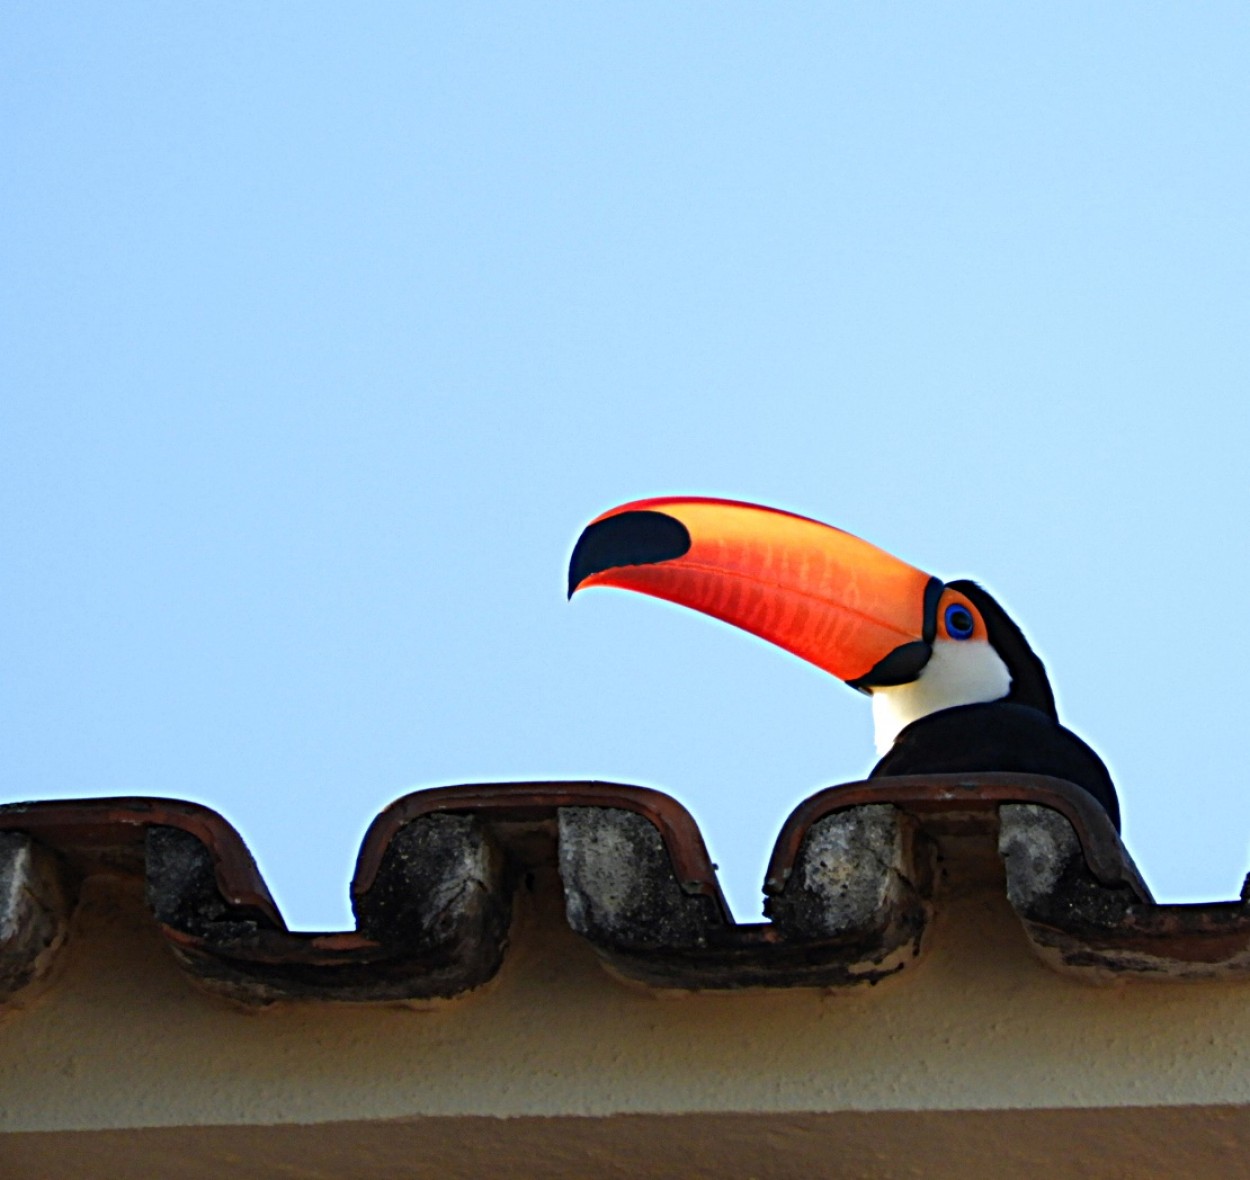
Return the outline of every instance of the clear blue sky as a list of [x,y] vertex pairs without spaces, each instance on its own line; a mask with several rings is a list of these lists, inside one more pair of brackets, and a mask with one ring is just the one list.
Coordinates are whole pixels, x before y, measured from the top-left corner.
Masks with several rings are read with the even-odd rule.
[[1243,4],[430,4],[101,4],[9,3],[0,17],[0,376],[1,798],[167,793],[211,803],[240,827],[294,926],[347,925],[346,885],[363,827],[388,800],[419,785],[551,777],[601,777],[662,787],[690,806],[708,838],[739,914],[755,915],[764,857],[786,812],[817,787],[862,776],[873,760],[867,702],[810,666],[708,619],[619,591],[563,598],[566,557],[582,525],[606,507],[644,495],[698,493],[759,500],[833,522],[943,577],[977,576],[1007,603],[1048,661],[1065,721],[1103,752],[1121,788],[1129,847],[1164,898],[1235,897],[1250,856],[1247,511],[1250,507],[1250,10]]

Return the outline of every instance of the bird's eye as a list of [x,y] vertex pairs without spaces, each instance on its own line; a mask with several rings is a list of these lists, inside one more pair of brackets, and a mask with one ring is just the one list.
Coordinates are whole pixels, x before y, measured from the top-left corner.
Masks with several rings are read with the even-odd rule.
[[963,640],[970,638],[974,630],[974,620],[972,615],[966,607],[958,604],[952,604],[946,608],[944,617],[947,633],[952,639]]

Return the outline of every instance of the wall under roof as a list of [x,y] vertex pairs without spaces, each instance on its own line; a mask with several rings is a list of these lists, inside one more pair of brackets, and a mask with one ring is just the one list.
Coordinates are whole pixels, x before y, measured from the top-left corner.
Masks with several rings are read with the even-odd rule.
[[[1051,1176],[1073,1174],[1093,1150],[1119,1174],[1143,1174],[1127,1164],[1147,1150],[1154,1175],[1187,1175],[1231,1161],[1250,1146],[1250,1006],[1239,982],[1130,983],[1100,988],[1068,979],[1040,964],[991,872],[950,872],[925,955],[904,973],[874,986],[828,992],[809,988],[676,995],[619,982],[568,928],[554,867],[547,867],[518,898],[510,950],[494,982],[460,999],[406,1006],[291,1003],[250,1010],[205,993],[175,962],[133,882],[102,876],[87,880],[68,944],[40,994],[19,993],[0,1026],[0,1166],[5,1176],[195,1176],[384,1176],[399,1152],[420,1175],[477,1175],[496,1150],[512,1153],[508,1175],[576,1175],[615,1160],[624,1174],[693,1176],[700,1152],[711,1175],[800,1175],[814,1159],[855,1161],[855,1175],[892,1175],[904,1159],[918,1177],[963,1174],[1027,1174],[1033,1160]],[[165,1128],[144,1137],[66,1133]]]

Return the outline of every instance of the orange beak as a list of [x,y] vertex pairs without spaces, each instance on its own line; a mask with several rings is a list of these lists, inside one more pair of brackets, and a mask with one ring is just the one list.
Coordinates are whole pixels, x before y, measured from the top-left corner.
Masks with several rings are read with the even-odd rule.
[[668,497],[631,502],[602,514],[583,531],[570,558],[569,595],[586,586],[613,586],[652,595],[703,612],[766,639],[862,690],[915,680],[931,654],[942,582],[852,535],[804,517],[747,503],[703,498]]

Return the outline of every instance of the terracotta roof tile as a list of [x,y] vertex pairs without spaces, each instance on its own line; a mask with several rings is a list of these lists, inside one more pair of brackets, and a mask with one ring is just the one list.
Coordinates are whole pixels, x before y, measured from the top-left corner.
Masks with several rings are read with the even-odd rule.
[[456,996],[491,979],[505,956],[514,889],[537,866],[558,867],[569,926],[591,943],[614,972],[659,988],[857,986],[902,971],[921,954],[945,874],[990,873],[999,882],[1037,953],[1054,968],[1085,979],[1142,976],[1186,979],[1245,974],[1250,968],[1250,912],[1239,902],[1158,906],[1106,817],[1085,793],[1064,781],[1037,776],[972,775],[889,779],[831,787],[800,804],[780,832],[765,882],[768,922],[740,924],[730,917],[697,824],[678,802],[651,789],[596,782],[486,784],[439,788],[403,797],[377,816],[364,839],[351,888],[356,930],[314,934],[289,932],[236,829],[209,808],[176,800],[138,798],[43,802],[0,806],[0,998],[39,979],[62,943],[81,879],[103,871],[142,878],[153,918],[183,966],[211,989],[251,1003],[296,998],[372,1001]]

